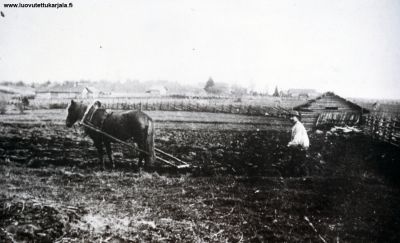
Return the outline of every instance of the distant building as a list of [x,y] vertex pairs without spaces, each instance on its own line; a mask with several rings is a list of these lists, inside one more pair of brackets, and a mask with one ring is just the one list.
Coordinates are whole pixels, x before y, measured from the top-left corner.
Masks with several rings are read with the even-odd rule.
[[154,95],[166,95],[167,93],[167,89],[163,86],[158,85],[156,86],[151,86],[148,90],[147,88],[146,93],[148,93]]
[[81,93],[81,95],[83,99],[88,99],[97,98],[103,93],[101,92],[97,89],[93,87],[84,87]]
[[369,111],[363,108],[358,105],[347,100],[337,95],[332,92],[327,92],[317,97],[293,108],[295,110],[300,112],[302,121],[306,127],[311,128],[320,126],[325,125],[357,125],[361,120],[363,114],[369,113]]
[[35,93],[32,88],[24,87],[23,88],[19,87],[17,88],[12,86],[8,86],[0,85],[0,95],[1,97],[9,99],[10,98],[20,98],[22,97],[33,98],[35,97]]
[[287,92],[288,96],[291,97],[308,98],[312,98],[316,97],[321,94],[319,93],[313,89],[289,89]]
[[101,96],[109,95],[110,94],[99,90],[97,88],[88,86],[86,83],[70,82],[66,82],[66,83],[40,89],[36,90],[36,98],[47,99],[57,98],[74,99],[79,98],[86,99],[90,99],[97,98]]
[[11,95],[16,93],[18,92],[13,89],[7,86],[0,86],[0,94],[5,95]]
[[83,92],[86,87],[83,85],[76,82],[67,82],[63,84],[58,84],[54,86],[36,90],[36,97],[39,98],[47,99],[58,98],[70,98],[72,99],[77,98],[81,98]]

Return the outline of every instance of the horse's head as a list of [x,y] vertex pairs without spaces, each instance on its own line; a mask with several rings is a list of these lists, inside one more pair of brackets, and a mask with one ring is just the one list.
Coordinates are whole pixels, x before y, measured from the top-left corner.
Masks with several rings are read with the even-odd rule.
[[67,111],[66,126],[68,127],[72,127],[72,126],[80,117],[81,113],[79,104],[73,100],[72,99],[69,105],[68,104]]

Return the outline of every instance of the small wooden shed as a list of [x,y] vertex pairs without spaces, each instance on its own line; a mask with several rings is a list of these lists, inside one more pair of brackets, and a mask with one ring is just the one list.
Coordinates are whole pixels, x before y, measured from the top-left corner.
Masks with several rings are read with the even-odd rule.
[[337,95],[332,92],[326,92],[320,96],[308,101],[304,104],[292,108],[297,111],[301,114],[301,119],[303,124],[308,128],[312,128],[324,126],[339,125],[341,126],[346,125],[358,125],[362,120],[362,115],[369,113],[369,111],[363,108],[358,105],[347,100]]

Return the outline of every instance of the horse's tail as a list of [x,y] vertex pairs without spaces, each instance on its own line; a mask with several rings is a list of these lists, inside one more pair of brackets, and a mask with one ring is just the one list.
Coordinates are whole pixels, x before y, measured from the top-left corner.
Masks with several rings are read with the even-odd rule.
[[148,120],[148,126],[146,126],[146,143],[145,145],[146,151],[148,154],[145,159],[146,165],[151,165],[155,162],[156,158],[155,153],[154,138],[155,134],[154,123],[150,117]]

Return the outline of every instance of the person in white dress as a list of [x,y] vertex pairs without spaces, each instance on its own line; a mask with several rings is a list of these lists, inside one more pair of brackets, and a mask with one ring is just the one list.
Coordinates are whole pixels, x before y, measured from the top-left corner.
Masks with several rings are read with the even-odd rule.
[[291,140],[287,145],[289,149],[290,158],[288,162],[289,162],[288,171],[291,176],[303,176],[309,174],[307,167],[308,167],[306,163],[307,151],[310,145],[309,138],[306,130],[304,126],[300,121],[300,114],[297,112],[295,112],[290,115],[290,120],[293,125],[291,131]]
[[306,150],[308,149],[310,145],[308,135],[306,130],[303,124],[300,122],[299,117],[299,113],[295,112],[297,113],[293,113],[290,117],[290,121],[292,122],[293,126],[291,130],[291,140],[288,144],[287,146],[290,147],[298,147],[303,149]]

